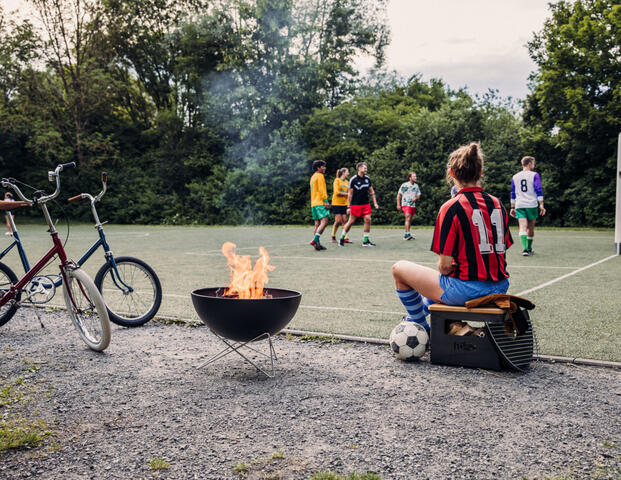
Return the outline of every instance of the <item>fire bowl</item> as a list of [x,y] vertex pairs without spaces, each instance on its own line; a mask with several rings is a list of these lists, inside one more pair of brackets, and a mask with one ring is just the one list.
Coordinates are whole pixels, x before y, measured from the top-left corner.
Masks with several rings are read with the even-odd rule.
[[264,290],[265,295],[271,296],[271,298],[254,299],[241,299],[221,296],[224,290],[224,286],[214,288],[205,288],[194,290],[191,295],[194,307],[201,320],[216,334],[233,341],[246,342],[254,339],[264,333],[275,335],[287,325],[296,313],[301,300],[301,293],[291,290],[268,288]]

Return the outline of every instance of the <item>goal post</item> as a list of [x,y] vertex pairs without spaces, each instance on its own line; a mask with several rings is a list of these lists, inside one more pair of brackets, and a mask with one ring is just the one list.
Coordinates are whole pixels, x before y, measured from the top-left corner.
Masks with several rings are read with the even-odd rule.
[[618,140],[617,156],[616,187],[616,205],[615,228],[615,247],[616,255],[621,255],[621,133],[619,133]]

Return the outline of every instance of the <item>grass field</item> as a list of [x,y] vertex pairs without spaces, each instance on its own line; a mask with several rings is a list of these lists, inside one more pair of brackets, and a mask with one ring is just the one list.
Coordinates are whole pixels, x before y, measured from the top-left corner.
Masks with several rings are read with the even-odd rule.
[[[197,319],[189,295],[194,288],[225,285],[229,280],[226,260],[219,249],[226,240],[237,243],[238,253],[256,256],[260,245],[266,246],[276,270],[270,274],[269,286],[299,290],[303,294],[301,306],[289,328],[371,337],[387,338],[394,325],[400,321],[403,311],[394,291],[390,267],[396,260],[407,259],[434,267],[438,257],[429,251],[432,228],[415,228],[416,241],[403,242],[401,229],[392,228],[373,228],[371,238],[378,246],[373,249],[360,246],[361,227],[353,227],[351,237],[356,243],[340,248],[329,242],[329,233],[323,235],[328,251],[316,252],[307,244],[312,236],[312,227],[182,227],[105,225],[107,238],[115,255],[130,255],[143,259],[155,269],[162,282],[164,297],[159,314],[176,318]],[[511,277],[510,294],[523,294],[537,305],[531,314],[539,339],[541,354],[621,361],[621,257],[612,257],[614,250],[613,231],[596,230],[541,229],[536,231],[533,257],[522,257],[519,242],[508,252],[508,266]],[[18,226],[32,265],[49,247],[51,241],[42,224]],[[66,247],[69,256],[76,260],[98,237],[91,225],[74,225]],[[103,262],[103,253],[97,252],[84,267],[93,278]],[[24,273],[15,250],[2,259],[19,275]],[[53,302],[62,305],[62,296],[58,294]],[[65,237],[65,228],[59,223],[60,236]],[[10,237],[6,237],[1,245],[8,245]],[[517,229],[513,229],[513,238],[517,239]]]

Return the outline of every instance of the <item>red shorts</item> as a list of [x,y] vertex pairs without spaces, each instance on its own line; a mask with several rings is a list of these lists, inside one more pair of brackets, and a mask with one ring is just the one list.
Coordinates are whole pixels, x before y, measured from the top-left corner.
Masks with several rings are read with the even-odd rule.
[[413,206],[403,206],[401,207],[404,214],[406,213],[410,213],[412,216],[415,215],[415,207]]
[[364,205],[351,205],[351,214],[356,217],[362,217],[366,215],[371,215],[372,211],[369,203]]

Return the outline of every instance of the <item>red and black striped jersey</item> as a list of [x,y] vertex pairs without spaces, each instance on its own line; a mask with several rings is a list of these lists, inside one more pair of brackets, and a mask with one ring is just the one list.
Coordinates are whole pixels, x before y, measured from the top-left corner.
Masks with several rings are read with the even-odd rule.
[[450,276],[463,280],[499,281],[509,277],[506,267],[505,251],[513,242],[509,228],[509,219],[505,208],[497,198],[484,192],[480,186],[461,189],[457,195],[441,207],[436,221],[431,249],[435,253],[453,257],[454,261],[454,269]]

